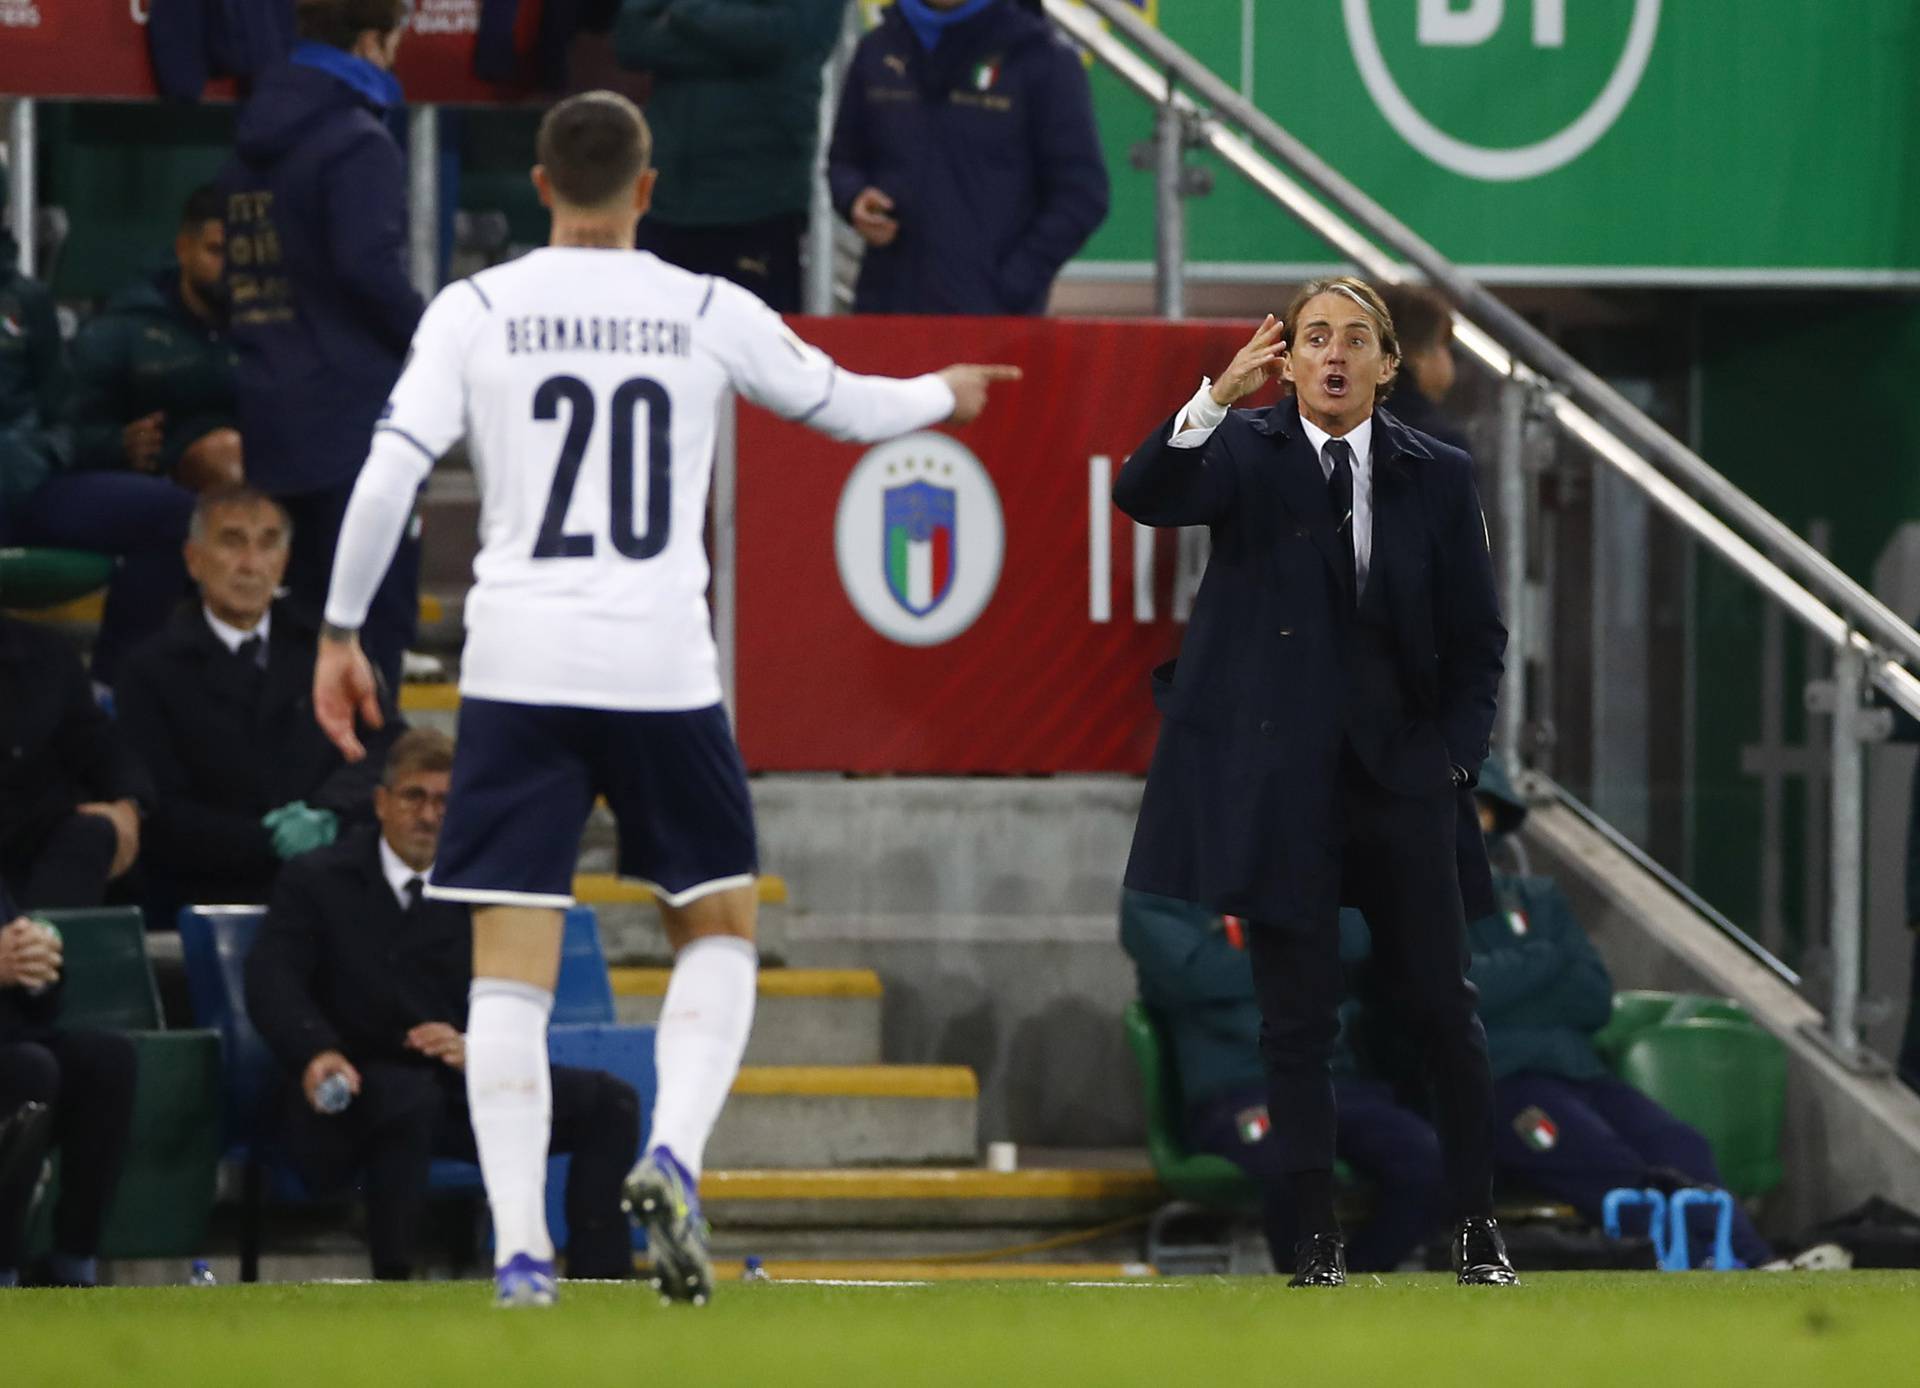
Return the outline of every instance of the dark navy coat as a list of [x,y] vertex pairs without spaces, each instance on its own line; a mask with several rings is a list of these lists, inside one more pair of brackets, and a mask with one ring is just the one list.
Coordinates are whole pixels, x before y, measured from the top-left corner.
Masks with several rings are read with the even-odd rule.
[[844,218],[863,189],[876,186],[893,199],[900,232],[890,247],[866,249],[854,299],[857,313],[1032,314],[1044,311],[1053,278],[1102,222],[1109,206],[1108,178],[1094,121],[1088,81],[1079,56],[1053,35],[1049,22],[1009,0],[948,29],[930,54],[894,8],[859,44],[846,83],[828,157],[833,204]]
[[239,351],[238,400],[248,480],[269,493],[296,496],[351,484],[366,456],[374,423],[399,372],[424,303],[407,276],[406,164],[373,99],[332,73],[290,61],[265,73],[240,118],[235,156],[221,176],[227,203],[227,265],[234,342]]
[[[1212,553],[1177,660],[1154,671],[1154,698],[1164,717],[1126,875],[1127,886],[1264,922],[1313,917],[1333,906],[1287,846],[1323,839],[1333,820],[1348,697],[1346,597],[1336,566],[1346,563],[1334,530],[1320,465],[1291,398],[1266,410],[1232,410],[1201,450],[1173,449],[1170,418],[1130,457],[1116,480],[1113,499],[1133,519],[1156,526],[1209,525]],[[1369,586],[1383,581],[1405,695],[1417,718],[1393,743],[1391,763],[1368,768],[1388,789],[1413,795],[1449,785],[1452,765],[1474,775],[1487,756],[1505,644],[1484,523],[1468,456],[1375,411],[1373,442],[1373,542]],[[1458,802],[1459,878],[1467,920],[1493,911],[1490,875],[1471,795],[1463,788]]]

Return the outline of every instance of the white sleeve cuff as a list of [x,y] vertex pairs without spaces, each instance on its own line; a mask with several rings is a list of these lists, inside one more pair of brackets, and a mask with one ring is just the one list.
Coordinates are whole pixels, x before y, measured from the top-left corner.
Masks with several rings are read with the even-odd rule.
[[1218,403],[1211,395],[1211,379],[1203,376],[1200,387],[1176,418],[1174,432],[1169,441],[1169,446],[1179,448],[1196,448],[1203,445],[1229,412],[1229,408]]

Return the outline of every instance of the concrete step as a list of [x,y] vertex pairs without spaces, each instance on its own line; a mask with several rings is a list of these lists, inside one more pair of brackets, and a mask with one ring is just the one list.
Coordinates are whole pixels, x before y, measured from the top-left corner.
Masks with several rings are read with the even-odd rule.
[[1110,1169],[1059,1168],[997,1172],[974,1166],[929,1168],[717,1169],[706,1172],[700,1185],[703,1205],[716,1229],[919,1229],[1092,1227],[1153,1210],[1168,1198],[1141,1153],[1139,1166]]
[[706,1151],[710,1168],[828,1168],[853,1165],[971,1164],[977,1156],[977,1082],[971,1070],[955,1066],[874,1065],[870,1066],[743,1066]]
[[[574,892],[579,903],[594,907],[598,916],[603,947],[611,964],[629,966],[666,966],[674,957],[659,918],[656,896],[651,888],[620,878],[609,872],[583,871],[575,875]],[[756,882],[760,905],[757,923],[757,942],[763,964],[777,966],[787,962],[787,940],[790,912],[787,907],[787,886],[782,878],[764,873]],[[611,823],[611,816],[599,806],[592,819]],[[597,859],[592,850],[583,850],[582,866]],[[605,858],[611,863],[613,853],[609,849]]]
[[[768,969],[760,973],[754,1027],[745,1058],[747,1065],[877,1065],[881,1060],[881,986],[878,974],[862,969],[832,970]],[[619,1021],[649,1024],[657,1022],[670,975],[668,968],[616,968],[611,973]]]

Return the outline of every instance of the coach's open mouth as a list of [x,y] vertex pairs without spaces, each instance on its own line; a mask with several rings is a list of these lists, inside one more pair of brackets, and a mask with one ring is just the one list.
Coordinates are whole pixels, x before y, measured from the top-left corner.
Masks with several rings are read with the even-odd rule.
[[1338,397],[1344,395],[1347,390],[1347,379],[1343,373],[1335,372],[1329,372],[1322,378],[1322,385],[1327,394]]

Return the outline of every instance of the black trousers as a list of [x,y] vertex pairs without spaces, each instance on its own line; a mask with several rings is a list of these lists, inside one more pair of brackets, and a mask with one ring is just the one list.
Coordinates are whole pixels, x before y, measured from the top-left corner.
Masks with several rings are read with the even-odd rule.
[[[0,1115],[10,1115],[24,1103],[42,1102],[52,1109],[51,1145],[61,1155],[60,1196],[54,1211],[53,1236],[55,1251],[77,1257],[97,1256],[105,1214],[117,1187],[129,1144],[136,1078],[136,1051],[130,1039],[119,1034],[85,1029],[37,1031],[22,1039],[0,1040]],[[0,1269],[20,1267],[28,1208],[40,1163],[29,1160],[0,1187]]]
[[[323,615],[338,538],[354,485],[351,480],[328,491],[276,497],[287,510],[294,530],[285,582],[295,603],[317,622]],[[381,673],[397,699],[404,654],[414,639],[418,626],[420,542],[410,519],[389,568],[375,594],[361,633],[362,644],[374,668]]]
[[638,249],[650,251],[669,263],[693,272],[716,275],[748,289],[779,313],[797,313],[801,306],[800,244],[806,221],[804,214],[792,213],[755,222],[726,226],[677,226],[649,217],[642,220],[637,237]]
[[98,907],[104,900],[118,839],[111,822],[100,815],[75,812],[51,825],[45,832],[11,845],[0,856],[0,879],[18,885],[19,905],[27,911]]
[[[388,1061],[361,1065],[362,1091],[347,1110],[333,1117],[316,1113],[296,1090],[291,1096],[281,1135],[287,1154],[299,1171],[321,1190],[340,1190],[363,1171],[373,1275],[382,1280],[403,1280],[411,1276],[427,1201],[429,1164],[434,1157],[477,1161],[462,1073],[437,1062]],[[604,1072],[556,1066],[551,1070],[553,1111],[552,1155],[572,1154],[566,1193],[569,1276],[613,1279],[631,1275],[630,1227],[619,1206],[621,1183],[637,1156],[639,1126],[638,1099],[631,1086]]]
[[[1248,934],[1250,961],[1263,1021],[1261,1042],[1274,1128],[1282,1141],[1282,1168],[1289,1173],[1330,1173],[1335,1152],[1337,1110],[1328,1064],[1345,987],[1337,924],[1339,902],[1354,906],[1367,918],[1386,1021],[1405,1032],[1426,1056],[1442,1153],[1444,1213],[1453,1220],[1491,1210],[1491,1083],[1484,1030],[1476,1012],[1477,992],[1465,978],[1468,956],[1455,853],[1456,801],[1451,787],[1415,796],[1387,791],[1347,751],[1344,755],[1334,829],[1318,844],[1288,844],[1288,851],[1331,855],[1323,870],[1303,877],[1340,883],[1339,901],[1318,902],[1305,919],[1257,924]],[[1318,1224],[1328,1215],[1303,1215]]]

